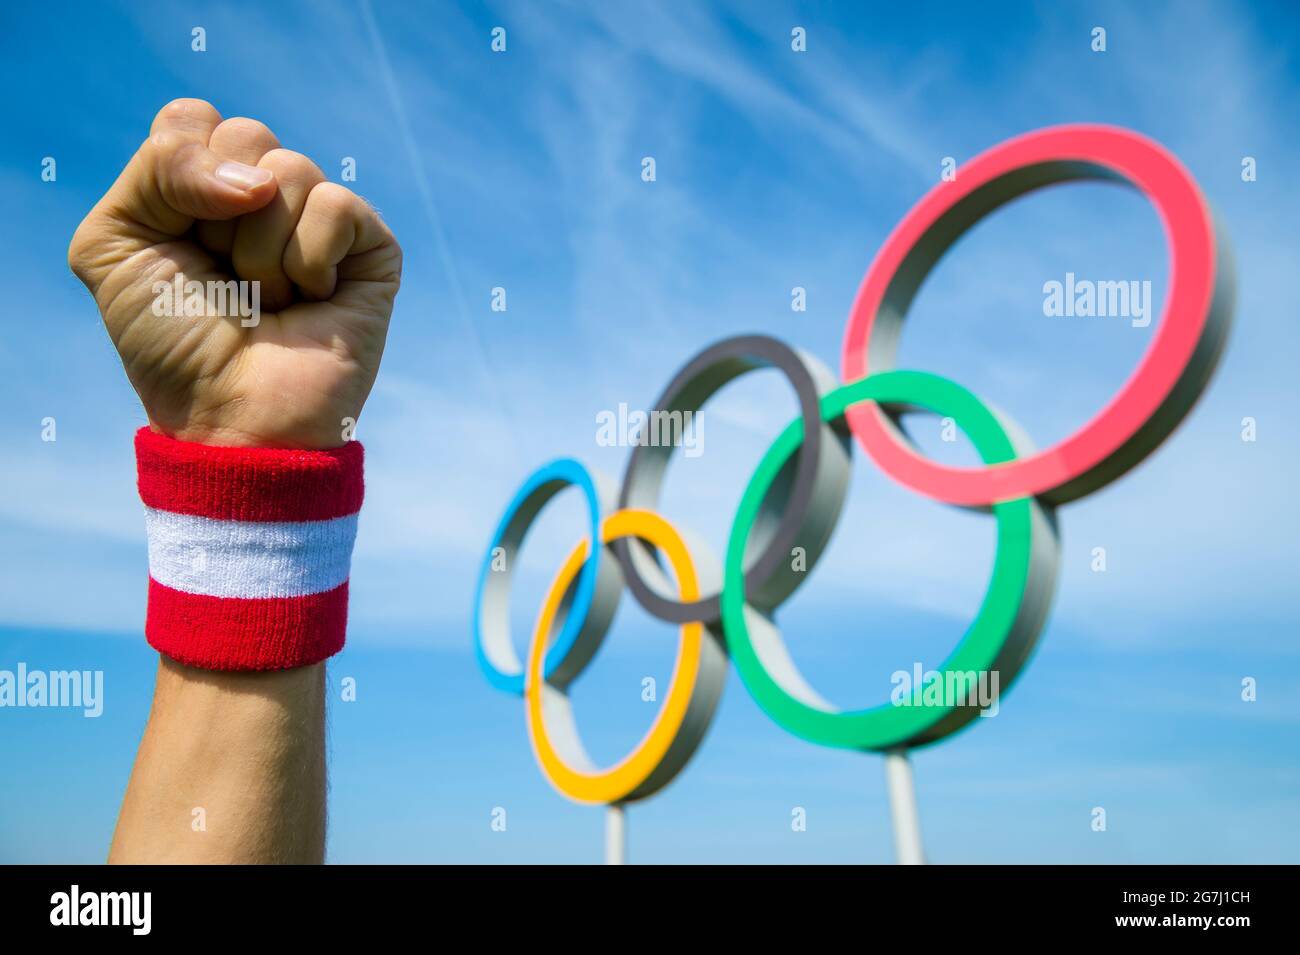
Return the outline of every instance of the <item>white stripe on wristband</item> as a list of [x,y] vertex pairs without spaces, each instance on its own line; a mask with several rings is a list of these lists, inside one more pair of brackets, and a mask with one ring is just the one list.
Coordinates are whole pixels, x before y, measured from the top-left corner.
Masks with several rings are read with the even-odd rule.
[[226,598],[265,598],[298,597],[332,590],[348,579],[351,556],[357,529],[357,513],[329,520],[296,522],[266,522],[222,520],[145,507],[150,576],[160,584],[185,593]]

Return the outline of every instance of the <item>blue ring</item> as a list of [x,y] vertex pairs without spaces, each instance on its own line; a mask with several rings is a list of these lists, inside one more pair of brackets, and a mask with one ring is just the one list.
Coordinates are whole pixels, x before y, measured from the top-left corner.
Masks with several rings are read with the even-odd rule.
[[[508,673],[500,669],[489,659],[485,649],[482,627],[482,613],[484,593],[492,570],[493,551],[499,546],[519,511],[540,493],[546,495],[537,509],[544,508],[551,498],[566,486],[579,487],[587,500],[592,546],[579,575],[571,604],[562,627],[547,652],[543,664],[543,675],[548,677],[563,664],[576,642],[591,609],[604,548],[600,546],[601,505],[594,482],[586,468],[574,458],[561,458],[544,465],[527,478],[506,509],[494,533],[481,566],[476,590],[473,621],[473,631],[475,652],[480,668],[491,685],[498,689],[520,695],[524,692],[524,675],[522,663],[518,673]],[[529,528],[523,527],[519,533],[521,543]],[[508,634],[508,615],[505,620]]]

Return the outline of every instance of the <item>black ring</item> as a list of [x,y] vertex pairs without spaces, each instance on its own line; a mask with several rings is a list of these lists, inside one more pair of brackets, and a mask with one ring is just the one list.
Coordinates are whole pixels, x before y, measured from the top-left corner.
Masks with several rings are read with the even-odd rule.
[[[768,518],[758,520],[744,575],[746,599],[754,607],[772,609],[791,593],[823,549],[846,493],[850,455],[848,433],[838,433],[820,420],[820,395],[837,385],[833,373],[814,357],[800,353],[774,338],[755,334],[724,339],[699,353],[676,374],[654,405],[655,412],[694,412],[727,383],[746,372],[766,367],[780,370],[795,389],[806,436],[800,451],[775,482]],[[720,591],[687,603],[661,593],[646,583],[645,576],[659,576],[654,550],[645,542],[622,539],[612,544],[630,590],[649,613],[662,620],[679,624],[699,621],[707,624],[720,620]],[[619,508],[657,509],[661,487],[673,447],[642,442],[633,447],[620,492]],[[803,567],[795,571],[790,555],[797,544],[806,548],[807,559]]]

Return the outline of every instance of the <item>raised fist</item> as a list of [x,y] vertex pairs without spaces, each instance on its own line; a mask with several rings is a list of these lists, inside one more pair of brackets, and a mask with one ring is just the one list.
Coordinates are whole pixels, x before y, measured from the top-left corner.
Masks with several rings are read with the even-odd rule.
[[267,126],[245,117],[224,120],[211,104],[198,99],[177,99],[158,112],[148,137],[113,185],[78,227],[69,249],[69,265],[90,290],[153,427],[174,438],[210,444],[325,449],[343,444],[375,380],[401,275],[402,255],[396,239],[371,206],[346,188],[330,182],[306,156],[283,148]]

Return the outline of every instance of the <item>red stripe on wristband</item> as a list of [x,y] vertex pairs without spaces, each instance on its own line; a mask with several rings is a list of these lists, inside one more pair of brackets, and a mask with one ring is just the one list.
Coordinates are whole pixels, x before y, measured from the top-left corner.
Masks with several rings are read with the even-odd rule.
[[146,637],[152,648],[181,663],[199,668],[231,671],[276,670],[315,664],[339,652],[345,644],[348,592],[347,582],[327,592],[292,598],[232,598],[190,594],[175,590],[150,578]]
[[350,555],[363,494],[363,450],[356,441],[329,451],[217,447],[179,441],[143,428],[136,436],[140,494],[147,508],[150,573],[146,637],[151,647],[183,664],[212,670],[243,671],[286,669],[317,663],[340,651],[345,643]]
[[172,512],[226,520],[278,522],[324,520],[357,513],[363,500],[363,448],[353,440],[339,448],[323,451],[222,447],[178,441],[144,427],[136,433],[139,493],[146,506]]

